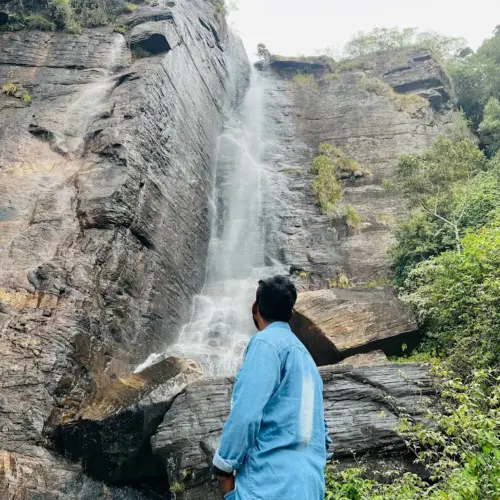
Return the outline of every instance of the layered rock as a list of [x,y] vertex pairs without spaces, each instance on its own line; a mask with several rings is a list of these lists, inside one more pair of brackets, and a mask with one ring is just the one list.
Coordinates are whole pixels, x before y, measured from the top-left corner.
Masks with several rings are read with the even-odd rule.
[[[329,366],[321,369],[324,385],[325,414],[333,442],[334,457],[338,460],[351,460],[354,452],[357,456],[368,454],[380,459],[386,455],[404,453],[405,445],[395,430],[402,412],[417,420],[422,419],[422,407],[435,395],[428,369],[419,365],[387,365],[376,366]],[[188,386],[185,392],[176,398],[152,442],[153,450],[161,456],[167,470],[171,484],[176,484],[181,494],[175,497],[185,500],[213,500],[222,498],[220,494],[210,483],[210,464],[219,440],[224,422],[230,410],[230,400],[233,380],[229,379],[207,379]]]
[[372,288],[319,290],[299,294],[291,324],[292,329],[305,345],[319,366],[335,363],[344,358],[380,349],[389,355],[401,354],[401,346],[405,343],[411,349],[419,341],[418,328],[414,315],[410,309],[397,299],[392,287],[374,287]]
[[[441,67],[426,51],[404,51],[368,56],[336,66],[316,58],[278,58],[272,60],[266,73],[267,160],[279,174],[273,181],[277,187],[276,201],[281,204],[281,216],[276,218],[268,234],[268,249],[302,275],[303,289],[323,288],[340,276],[346,276],[352,285],[387,277],[390,272],[387,251],[391,243],[394,226],[406,213],[406,206],[401,197],[383,190],[383,181],[393,177],[393,169],[401,154],[418,154],[428,149],[439,135],[449,131],[456,117],[450,97],[450,81]],[[367,173],[361,176],[349,176],[343,179],[344,194],[336,212],[330,215],[321,215],[312,190],[314,176],[310,171],[320,143],[326,142],[340,148],[347,157],[357,161]],[[413,94],[427,99],[418,113],[403,109],[386,89],[383,96],[362,85],[365,77],[393,89],[394,95]],[[345,206],[351,206],[361,217],[360,227],[352,227],[344,214]]]
[[[57,474],[59,463],[40,446],[45,442],[44,425],[79,414],[82,403],[165,343],[174,340],[180,326],[188,319],[192,296],[202,287],[210,229],[214,155],[226,105],[236,102],[247,85],[249,65],[242,44],[229,31],[210,3],[200,0],[189,2],[159,2],[156,7],[141,5],[137,11],[118,20],[127,27],[126,37],[108,27],[87,30],[81,35],[27,31],[0,34],[0,84],[11,83],[20,95],[0,95],[0,220],[0,448],[16,470],[14,484],[34,484],[41,491],[61,491],[73,472]],[[129,47],[141,47],[149,57],[136,58]],[[44,484],[33,470],[50,469]],[[14,475],[3,471],[0,489]],[[25,477],[30,469],[36,477],[32,483]]]

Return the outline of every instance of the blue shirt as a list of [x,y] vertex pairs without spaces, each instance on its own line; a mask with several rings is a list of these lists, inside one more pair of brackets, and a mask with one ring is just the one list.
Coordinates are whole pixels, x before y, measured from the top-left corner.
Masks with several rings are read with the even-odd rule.
[[313,359],[302,343],[293,333],[287,323],[275,322],[252,338],[246,352],[245,359],[234,386],[231,412],[225,424],[219,448],[214,458],[214,465],[225,472],[236,472],[236,490],[226,496],[226,500],[324,500],[324,474],[327,449],[329,441],[325,429],[322,391],[323,383]]

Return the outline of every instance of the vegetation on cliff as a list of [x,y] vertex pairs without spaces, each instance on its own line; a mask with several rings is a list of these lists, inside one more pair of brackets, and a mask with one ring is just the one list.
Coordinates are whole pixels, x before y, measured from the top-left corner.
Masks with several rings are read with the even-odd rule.
[[[404,419],[399,431],[409,449],[430,474],[430,481],[413,474],[397,475],[380,481],[368,479],[362,466],[344,471],[331,467],[327,475],[327,499],[377,499],[392,500],[409,499],[497,500],[500,496],[500,153],[500,32],[486,41],[476,53],[465,49],[458,55],[447,48],[441,51],[451,74],[462,114],[449,138],[441,136],[425,154],[403,156],[396,167],[395,178],[387,187],[406,194],[411,216],[398,227],[391,256],[400,297],[416,311],[423,338],[417,352],[407,357],[406,361],[432,361],[441,384],[442,410],[438,413],[427,412],[426,425]],[[376,30],[372,34],[357,39],[351,47],[352,55],[361,55],[379,50],[398,48],[407,43],[403,31]]]
[[431,425],[413,422],[404,416],[399,432],[408,446],[416,455],[416,462],[426,467],[430,475],[430,482],[422,480],[417,474],[409,473],[395,476],[391,482],[387,476],[383,482],[367,479],[362,466],[342,471],[332,465],[327,472],[327,487],[326,500],[413,500],[420,499],[439,500],[498,500],[500,493],[500,375],[490,370],[476,371],[467,383],[452,377],[450,373],[438,369],[436,374],[441,380],[442,411],[438,413],[427,410],[426,416]]

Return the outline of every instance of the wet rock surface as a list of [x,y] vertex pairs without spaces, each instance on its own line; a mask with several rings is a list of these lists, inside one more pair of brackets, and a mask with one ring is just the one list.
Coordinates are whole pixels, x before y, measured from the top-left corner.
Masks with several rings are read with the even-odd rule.
[[331,364],[350,356],[377,350],[381,350],[388,355],[400,354],[402,344],[406,344],[408,349],[414,347],[419,340],[418,327],[414,315],[410,309],[398,300],[392,287],[375,287],[372,288],[319,290],[299,294],[291,325],[294,332],[306,346],[318,365]]
[[[404,454],[405,445],[394,430],[401,412],[406,411],[412,418],[421,419],[423,405],[432,400],[435,395],[428,369],[420,365],[398,365],[389,364],[377,366],[329,366],[321,369],[324,385],[325,414],[333,442],[334,458],[342,462],[351,460],[354,452],[358,457],[366,454],[378,457]],[[203,499],[208,500],[221,499],[221,494],[209,486],[211,474],[210,464],[221,433],[224,422],[229,412],[233,379],[207,379],[188,386],[185,392],[177,397],[152,441],[153,450],[163,459],[171,484],[179,484],[184,491],[178,498],[193,500]]]
[[[0,448],[12,466],[0,470],[0,498],[7,487],[10,495],[21,494],[25,487],[34,491],[62,492],[76,470],[47,453],[47,422],[56,427],[58,418],[74,418],[91,395],[128,373],[150,353],[173,341],[189,315],[192,296],[202,288],[210,231],[214,154],[226,107],[240,99],[248,83],[249,64],[241,42],[231,34],[210,3],[200,0],[189,2],[162,2],[154,8],[144,5],[119,22],[127,26],[126,36],[104,27],[84,31],[82,35],[28,31],[0,34],[0,84],[11,83],[32,97],[31,106],[20,98],[0,93],[0,331]],[[145,42],[154,44],[147,57],[135,58],[129,45]],[[107,498],[102,492],[93,496],[65,492],[63,498]],[[164,37],[163,45],[154,36]]]

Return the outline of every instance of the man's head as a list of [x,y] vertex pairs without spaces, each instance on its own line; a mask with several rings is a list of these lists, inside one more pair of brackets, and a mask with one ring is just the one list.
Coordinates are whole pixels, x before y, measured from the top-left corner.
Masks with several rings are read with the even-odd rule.
[[263,330],[268,324],[278,321],[285,322],[289,322],[292,316],[293,308],[297,299],[297,292],[294,284],[286,276],[277,276],[259,281],[259,286],[257,292],[256,300],[252,308],[252,312],[255,325],[259,330]]

